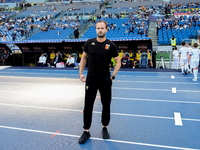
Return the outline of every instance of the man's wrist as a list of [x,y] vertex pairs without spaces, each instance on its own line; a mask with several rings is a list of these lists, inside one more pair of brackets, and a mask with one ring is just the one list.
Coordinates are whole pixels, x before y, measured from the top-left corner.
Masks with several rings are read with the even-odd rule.
[[79,73],[79,77],[81,75],[83,75],[83,73]]
[[113,81],[115,78],[115,76],[113,75],[111,77]]

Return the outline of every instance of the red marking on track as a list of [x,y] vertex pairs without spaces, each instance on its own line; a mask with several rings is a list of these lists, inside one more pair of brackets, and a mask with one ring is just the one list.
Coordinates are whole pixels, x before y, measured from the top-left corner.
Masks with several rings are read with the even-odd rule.
[[100,96],[97,98],[100,99],[102,97]]
[[119,82],[120,82],[120,80],[116,81]]
[[123,76],[126,77],[126,75]]
[[79,112],[82,113],[83,113],[84,110],[83,110],[81,111]]
[[[61,131],[59,130],[55,133],[59,133]],[[54,134],[50,137],[53,137],[57,134]]]

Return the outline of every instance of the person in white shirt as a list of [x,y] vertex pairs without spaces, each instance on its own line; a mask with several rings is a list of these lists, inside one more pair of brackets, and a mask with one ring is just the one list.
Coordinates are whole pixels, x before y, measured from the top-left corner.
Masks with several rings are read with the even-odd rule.
[[179,52],[177,51],[177,47],[175,47],[173,53],[173,65],[174,69],[178,69],[179,63]]
[[198,72],[199,60],[200,52],[198,48],[197,49],[198,45],[199,44],[195,43],[193,45],[194,48],[190,50],[189,55],[188,62],[189,62],[191,58],[191,64],[190,64],[193,69],[194,78],[193,81],[197,81]]
[[[188,60],[188,73],[191,73],[192,75],[192,67],[190,66],[191,60],[191,58],[189,62]],[[187,45],[188,50],[189,54],[192,49],[191,44],[191,43],[189,41]]]
[[39,58],[39,60],[36,64],[36,66],[45,66],[46,64],[46,56],[45,58],[44,54],[43,52]]
[[69,55],[66,63],[66,67],[75,67],[75,61],[73,57],[70,56],[72,55]]
[[179,59],[181,67],[182,72],[182,76],[183,75],[187,74],[188,66],[188,54],[189,56],[188,52],[189,54],[187,47],[185,45],[185,41],[182,41],[182,45],[181,43],[182,46],[179,51]]

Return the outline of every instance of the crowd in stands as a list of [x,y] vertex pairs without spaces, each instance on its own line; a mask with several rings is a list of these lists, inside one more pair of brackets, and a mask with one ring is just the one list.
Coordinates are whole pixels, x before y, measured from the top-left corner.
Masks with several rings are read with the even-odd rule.
[[45,26],[46,27],[41,27],[40,32],[38,32],[26,40],[28,40],[49,39],[64,39],[68,36],[74,32],[74,30],[78,29],[84,22],[84,20],[77,20],[70,19],[61,21],[63,20],[58,21],[53,20],[53,22],[52,23]]
[[17,13],[15,11],[13,12],[1,12],[0,15],[0,21],[3,21],[8,18],[8,17],[13,15]]
[[47,16],[41,17],[34,16],[34,17],[31,16],[23,19],[19,19],[13,18],[5,20],[0,21],[0,37],[2,37],[1,41],[11,41],[20,40],[24,38],[27,38],[27,36],[29,32],[33,33],[35,29],[40,29],[47,20],[52,16],[48,15]]
[[[148,35],[148,30],[149,18],[148,16],[140,15],[133,13],[131,17],[129,18],[117,18],[113,19],[112,16],[111,16],[107,18],[107,17],[103,19],[102,18],[98,16],[96,22],[99,19],[105,20],[108,24],[108,32],[107,36],[108,38],[117,37],[147,37]],[[93,24],[89,29],[83,36],[82,38],[87,38],[95,36],[95,25]]]
[[173,35],[177,40],[177,44],[182,44],[180,43],[184,40],[182,39],[192,38],[196,38],[197,36],[197,30],[200,30],[200,16],[198,15],[189,15],[183,14],[185,15],[180,15],[169,17],[168,16],[164,17],[159,17],[157,21],[157,25],[158,43],[161,44],[170,44],[170,40],[172,37]]

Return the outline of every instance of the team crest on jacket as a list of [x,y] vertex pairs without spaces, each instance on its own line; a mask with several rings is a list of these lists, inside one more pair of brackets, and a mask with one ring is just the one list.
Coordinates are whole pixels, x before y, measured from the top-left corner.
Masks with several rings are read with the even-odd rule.
[[108,44],[106,44],[105,47],[106,50],[109,50],[110,49],[110,45]]

